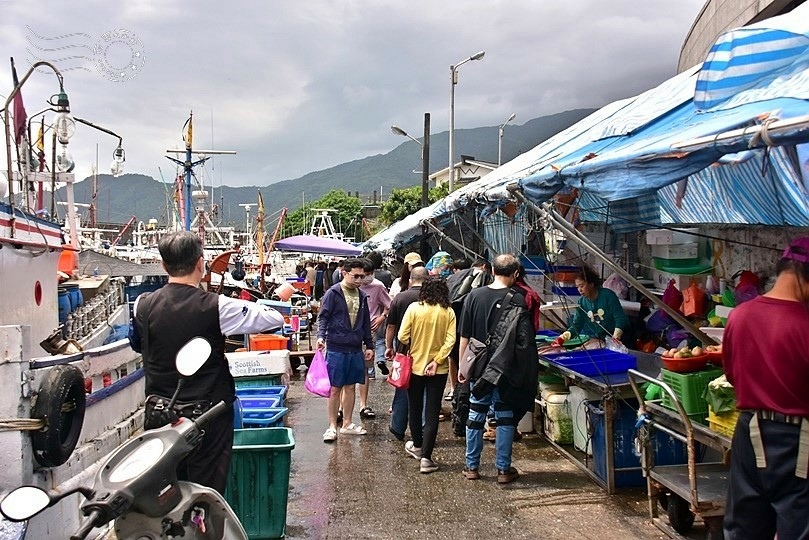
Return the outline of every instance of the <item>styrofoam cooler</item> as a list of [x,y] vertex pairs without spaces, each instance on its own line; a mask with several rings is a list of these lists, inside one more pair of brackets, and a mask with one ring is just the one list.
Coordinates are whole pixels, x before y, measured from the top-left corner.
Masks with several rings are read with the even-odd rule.
[[572,420],[568,393],[561,393],[546,391],[542,393],[543,417],[543,428],[546,435],[553,441],[560,444],[570,444],[573,442],[572,437]]
[[523,417],[519,421],[517,426],[517,430],[522,433],[530,433],[535,431],[534,426],[534,411],[532,410],[525,413]]
[[569,386],[569,401],[571,410],[573,427],[573,443],[575,449],[586,453],[592,456],[592,445],[588,434],[587,419],[587,410],[585,405],[585,401],[597,401],[602,397],[599,393],[576,386]]

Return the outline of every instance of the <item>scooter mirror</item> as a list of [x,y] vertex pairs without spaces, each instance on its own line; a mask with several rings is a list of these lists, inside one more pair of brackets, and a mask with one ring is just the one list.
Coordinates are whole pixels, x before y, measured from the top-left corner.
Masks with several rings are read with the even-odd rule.
[[50,497],[46,491],[34,486],[21,486],[8,493],[4,499],[0,503],[0,513],[7,519],[14,522],[23,521],[28,519],[34,516],[46,508],[50,505]]
[[176,361],[176,367],[178,372],[187,378],[197,372],[206,361],[210,355],[212,350],[209,342],[205,339],[201,337],[195,337],[183,346],[177,354]]

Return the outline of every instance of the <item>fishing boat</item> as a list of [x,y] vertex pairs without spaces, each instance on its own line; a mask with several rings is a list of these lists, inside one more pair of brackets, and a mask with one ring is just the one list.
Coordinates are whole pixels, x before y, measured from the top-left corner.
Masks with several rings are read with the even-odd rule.
[[[12,157],[13,144],[19,149],[17,155],[30,155],[27,139],[15,140],[19,123],[26,123],[20,88],[36,69],[53,69],[60,83],[54,126],[69,119],[70,108],[60,72],[48,62],[36,62],[20,81],[9,95],[4,108],[8,170],[0,188],[0,292],[4,301],[0,316],[0,338],[4,353],[0,360],[0,446],[3,458],[0,483],[3,490],[27,483],[62,492],[87,484],[105,456],[141,428],[144,384],[140,355],[131,350],[124,330],[130,316],[123,289],[123,281],[94,271],[85,276],[77,264],[78,241],[65,241],[61,224],[42,217],[42,192],[36,200],[29,195],[40,180],[24,160],[17,168]],[[0,538],[63,539],[67,531],[78,529],[80,496],[69,497],[24,524],[0,523]],[[56,176],[57,182],[68,182],[71,203],[73,175],[65,166]],[[8,115],[14,107],[14,135]],[[61,142],[66,156],[67,136]],[[67,214],[75,217],[75,208],[70,207]]]

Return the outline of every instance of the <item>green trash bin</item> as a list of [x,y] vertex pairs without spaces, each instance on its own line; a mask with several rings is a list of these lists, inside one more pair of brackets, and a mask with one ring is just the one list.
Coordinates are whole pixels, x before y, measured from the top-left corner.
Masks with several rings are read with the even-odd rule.
[[225,497],[238,517],[251,540],[260,540],[282,538],[285,532],[291,458],[291,452],[295,445],[292,430],[284,427],[236,429],[234,433],[233,453],[230,474]]

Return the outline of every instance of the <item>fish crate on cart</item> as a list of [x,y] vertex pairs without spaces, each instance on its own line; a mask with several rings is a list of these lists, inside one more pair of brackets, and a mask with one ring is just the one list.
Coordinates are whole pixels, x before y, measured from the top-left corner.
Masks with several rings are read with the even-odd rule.
[[283,427],[284,423],[284,418],[288,412],[288,408],[284,407],[269,407],[265,408],[242,408],[242,423],[245,428],[268,427]]
[[295,445],[292,429],[283,427],[240,429],[234,430],[234,436],[232,460],[225,498],[235,512],[251,540],[264,540],[284,537],[287,511],[291,457],[291,452]]
[[275,406],[284,406],[284,402],[288,387],[284,385],[258,386],[239,386],[237,383],[236,394],[238,398],[243,400],[249,398],[258,398],[277,399],[279,403]]
[[739,414],[738,410],[729,411],[715,414],[709,405],[708,420],[708,425],[711,430],[725,436],[732,438],[734,433]]
[[[665,369],[661,369],[662,380],[670,386],[680,401],[685,411],[693,421],[705,424],[708,411],[708,405],[703,396],[709,382],[724,374],[720,367],[691,373],[678,373]],[[670,396],[664,392],[662,406],[676,411],[676,407]]]

